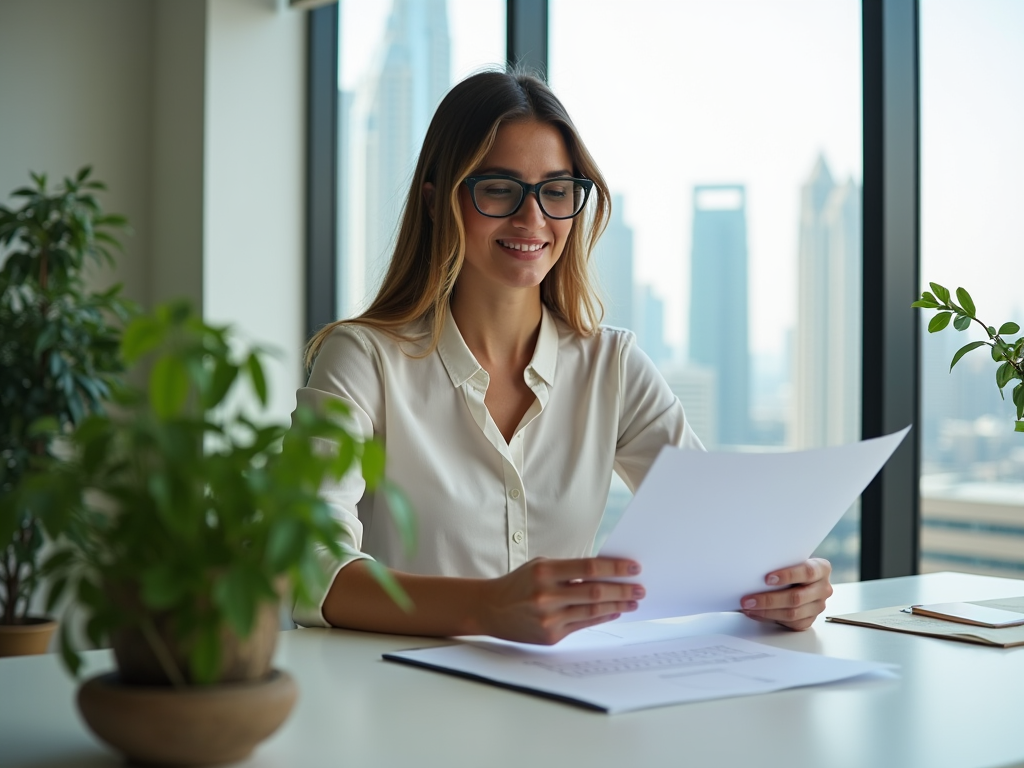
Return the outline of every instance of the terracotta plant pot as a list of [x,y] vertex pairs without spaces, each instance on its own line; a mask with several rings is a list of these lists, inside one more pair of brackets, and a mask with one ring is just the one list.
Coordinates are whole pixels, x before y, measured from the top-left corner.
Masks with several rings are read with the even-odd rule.
[[[270,602],[262,604],[257,611],[256,622],[249,637],[241,639],[229,628],[223,628],[220,634],[221,656],[220,670],[216,678],[218,683],[246,682],[264,679],[269,673],[279,630],[278,606]],[[111,639],[120,679],[124,684],[152,686],[168,685],[172,683],[145,636],[140,630],[132,628],[115,632]],[[191,683],[186,654],[174,639],[173,616],[164,615],[154,618],[156,633],[185,681]]]
[[7,624],[0,624],[0,657],[43,654],[47,652],[51,638],[57,626],[57,621],[44,617],[27,617],[24,623],[11,625]]
[[297,688],[291,676],[284,672],[273,670],[260,681],[180,688],[125,685],[112,673],[91,678],[79,689],[77,701],[84,720],[98,737],[131,760],[144,764],[190,766],[216,765],[241,760],[249,756],[257,744],[272,734],[286,719],[296,700]]

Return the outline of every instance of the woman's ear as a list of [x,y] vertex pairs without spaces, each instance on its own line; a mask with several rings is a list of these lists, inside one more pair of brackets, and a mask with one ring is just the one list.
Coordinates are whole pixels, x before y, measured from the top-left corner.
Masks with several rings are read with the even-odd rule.
[[435,186],[430,182],[424,182],[422,189],[423,198],[428,214],[433,222],[434,216]]

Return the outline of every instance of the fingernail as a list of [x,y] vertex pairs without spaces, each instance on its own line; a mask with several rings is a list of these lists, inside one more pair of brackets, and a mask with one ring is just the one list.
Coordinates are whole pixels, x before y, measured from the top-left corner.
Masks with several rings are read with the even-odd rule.
[[752,598],[749,598],[743,601],[743,607],[747,609],[751,609],[755,608],[757,604],[756,600]]
[[769,585],[777,585],[780,580],[778,576],[773,574],[766,578],[766,583]]
[[628,572],[631,574],[639,574],[641,570],[639,564],[633,563],[628,566]]
[[638,603],[635,601],[629,601],[627,605],[627,610],[632,611],[636,610],[638,607]]
[[637,598],[642,598],[646,595],[644,587],[639,586],[635,586],[633,589],[633,596]]

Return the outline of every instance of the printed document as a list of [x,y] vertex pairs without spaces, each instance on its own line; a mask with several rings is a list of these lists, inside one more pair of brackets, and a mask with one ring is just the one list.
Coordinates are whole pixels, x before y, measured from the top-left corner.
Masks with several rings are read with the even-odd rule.
[[634,580],[644,585],[647,594],[635,612],[624,614],[619,621],[628,622],[738,609],[742,595],[769,590],[763,578],[771,571],[801,562],[810,556],[893,453],[909,431],[909,426],[896,433],[845,446],[786,453],[707,453],[668,446],[662,450],[623,516],[600,550],[601,555],[631,557],[642,565],[642,573]]
[[866,675],[893,677],[889,665],[865,661],[839,659],[777,648],[726,635],[702,635],[569,650],[521,644],[485,641],[383,654],[385,659],[477,679],[518,690],[543,695],[612,714],[665,705],[771,692],[788,688],[826,683]]

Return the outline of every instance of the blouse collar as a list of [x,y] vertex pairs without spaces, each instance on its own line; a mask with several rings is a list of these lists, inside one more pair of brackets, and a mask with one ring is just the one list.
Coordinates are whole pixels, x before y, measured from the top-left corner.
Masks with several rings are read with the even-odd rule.
[[[480,371],[482,367],[471,352],[456,324],[449,305],[446,309],[445,323],[437,346],[438,352],[454,387],[460,387]],[[559,333],[554,319],[546,306],[542,305],[542,316],[540,330],[533,356],[527,367],[527,373],[532,372],[550,386],[554,385],[554,380],[559,342]]]

